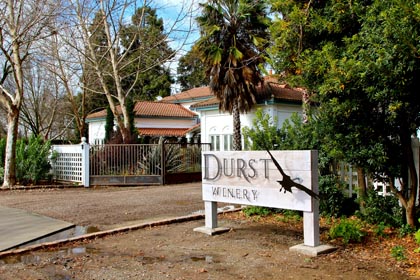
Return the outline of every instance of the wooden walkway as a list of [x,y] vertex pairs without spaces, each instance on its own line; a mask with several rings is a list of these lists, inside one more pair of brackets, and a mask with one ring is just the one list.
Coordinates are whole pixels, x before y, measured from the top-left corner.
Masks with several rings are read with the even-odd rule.
[[40,215],[34,213],[30,213],[19,209],[0,206],[0,252],[17,247],[24,244],[38,239],[74,226],[73,224],[63,221]]

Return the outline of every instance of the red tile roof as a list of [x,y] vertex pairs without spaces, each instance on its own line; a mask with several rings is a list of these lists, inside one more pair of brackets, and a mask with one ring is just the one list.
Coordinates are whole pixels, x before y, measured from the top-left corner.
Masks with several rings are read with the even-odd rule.
[[201,129],[201,124],[199,123],[195,125],[187,130],[186,133],[195,132],[201,132],[200,127]]
[[152,136],[154,137],[165,136],[182,137],[186,135],[186,133],[192,128],[138,128],[139,134],[143,136]]
[[[166,103],[155,102],[145,101],[136,102],[134,109],[135,115],[138,117],[160,117],[183,118],[192,118],[197,117],[197,114],[189,110],[178,104]],[[106,110],[102,110],[88,115],[86,119],[98,118],[102,118],[106,116]],[[118,106],[117,109],[119,112],[121,111],[120,106]]]
[[271,96],[277,99],[287,101],[292,101],[301,103],[302,102],[303,94],[304,93],[302,89],[294,88],[290,88],[288,85],[284,84],[272,83],[268,83],[269,88],[266,89]]
[[[261,101],[266,100],[273,98],[277,100],[282,101],[297,103],[302,103],[303,91],[304,90],[296,88],[291,88],[285,84],[280,84],[275,82],[271,82],[271,78],[270,81],[266,83],[264,88],[259,87],[257,90],[257,101]],[[190,108],[200,108],[214,106],[218,105],[220,102],[217,97],[213,97],[207,100],[193,104]]]
[[169,96],[165,97],[160,101],[162,102],[166,102],[175,103],[184,101],[184,102],[200,100],[212,97],[213,95],[209,87],[197,87],[199,88],[195,88]]
[[136,116],[149,116],[166,117],[170,117],[191,118],[196,117],[197,115],[184,107],[178,104],[163,103],[155,102],[137,102],[134,109]]

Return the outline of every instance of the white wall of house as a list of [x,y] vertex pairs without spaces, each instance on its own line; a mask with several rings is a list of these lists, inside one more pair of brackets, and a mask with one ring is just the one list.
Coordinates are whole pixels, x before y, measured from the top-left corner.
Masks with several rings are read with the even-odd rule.
[[96,144],[103,144],[103,143],[105,136],[105,120],[98,120],[94,121],[89,121],[88,126],[89,144],[93,145]]
[[155,118],[157,119],[151,118],[136,118],[135,121],[135,127],[140,128],[188,128],[193,126],[197,124],[197,119],[173,119]]
[[[201,143],[212,143],[212,147],[216,150],[225,151],[232,150],[233,121],[233,117],[228,113],[222,113],[217,109],[210,110],[200,110],[201,120]],[[278,120],[277,126],[280,128],[285,120],[291,117],[294,112],[302,114],[302,105],[282,104],[275,104],[273,105],[258,105],[250,112],[246,114],[241,114],[240,118],[241,120],[241,128],[246,126],[251,127],[257,108],[262,108],[264,112],[270,115],[273,120],[276,116]]]

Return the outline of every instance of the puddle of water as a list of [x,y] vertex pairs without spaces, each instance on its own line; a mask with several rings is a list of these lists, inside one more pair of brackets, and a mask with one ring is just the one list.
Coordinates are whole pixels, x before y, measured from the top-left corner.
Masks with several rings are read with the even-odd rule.
[[[0,259],[0,265],[3,264],[16,264],[21,263],[26,265],[31,264],[36,264],[41,262],[42,258],[41,256],[35,253],[31,253],[29,254],[19,255],[15,255],[4,257]],[[64,256],[86,254],[98,253],[99,251],[98,249],[83,247],[74,247],[58,251],[57,253],[62,256]]]
[[143,256],[139,258],[139,261],[144,265],[149,264],[153,264],[159,262],[160,262],[164,259],[160,257],[151,257]]
[[209,256],[208,255],[204,256],[193,256],[189,258],[194,262],[205,261],[207,263],[212,263],[213,261],[213,256]]
[[0,259],[0,264],[19,264],[17,263],[30,264],[39,263],[41,259],[41,257],[40,256],[32,255],[12,255],[14,256],[10,256]]
[[[75,226],[73,227],[44,237],[15,247],[15,249],[22,248],[32,245],[37,244],[75,237],[83,235],[100,231],[100,229],[96,227],[92,226]],[[21,263],[26,265],[31,264],[35,264],[40,263],[42,259],[40,255],[29,253],[31,254],[15,255],[4,257],[0,259],[0,265],[15,264]],[[72,255],[87,254],[98,253],[98,249],[83,247],[73,247],[58,251],[58,254],[63,256]]]
[[92,226],[75,226],[65,230],[61,231],[44,237],[39,239],[34,240],[24,244],[18,245],[20,246],[15,247],[15,249],[19,248],[23,248],[27,246],[44,243],[46,242],[50,242],[63,239],[66,239],[79,236],[86,234],[97,232],[101,231],[100,230],[99,228]]

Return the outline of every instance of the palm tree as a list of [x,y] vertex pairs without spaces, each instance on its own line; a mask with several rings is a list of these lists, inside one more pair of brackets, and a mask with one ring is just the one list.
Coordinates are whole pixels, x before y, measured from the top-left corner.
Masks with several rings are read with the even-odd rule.
[[256,102],[256,88],[263,84],[263,77],[259,66],[265,62],[264,51],[266,49],[269,35],[268,28],[270,21],[267,15],[267,8],[264,0],[209,0],[208,2],[200,5],[202,9],[202,15],[197,18],[201,35],[197,45],[203,56],[207,74],[210,79],[210,88],[220,101],[219,110],[227,111],[233,115],[233,150],[241,150],[241,136],[240,113],[247,113]]

